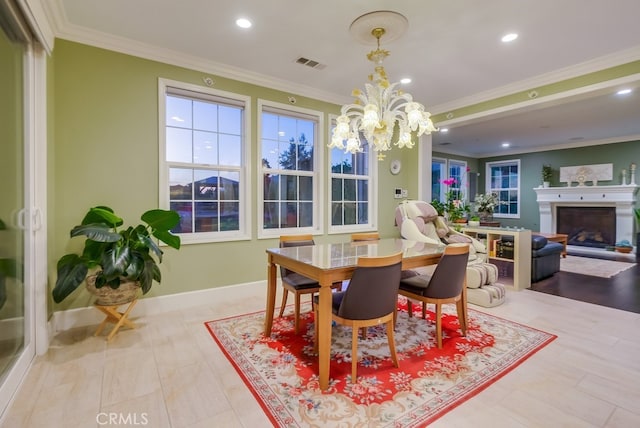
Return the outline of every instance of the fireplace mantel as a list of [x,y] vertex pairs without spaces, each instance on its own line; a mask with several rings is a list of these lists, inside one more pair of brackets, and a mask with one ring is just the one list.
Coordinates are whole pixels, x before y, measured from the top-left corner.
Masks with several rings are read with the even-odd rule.
[[612,185],[608,186],[589,186],[534,188],[539,206],[540,216],[540,231],[544,233],[556,233],[556,206],[612,206],[616,208],[616,241],[625,240],[636,242],[633,238],[633,229],[634,217],[633,210],[639,185]]

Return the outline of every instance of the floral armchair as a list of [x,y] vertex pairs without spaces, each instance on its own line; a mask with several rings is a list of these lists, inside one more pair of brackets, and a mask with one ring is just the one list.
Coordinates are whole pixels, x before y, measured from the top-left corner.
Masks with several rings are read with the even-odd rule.
[[437,244],[447,244],[459,242],[470,243],[470,251],[469,262],[474,263],[485,262],[487,258],[487,251],[486,246],[479,241],[455,230],[447,225],[443,217],[439,216],[435,208],[427,202],[421,201],[403,201],[397,206],[395,214],[395,221],[402,237],[409,240]]

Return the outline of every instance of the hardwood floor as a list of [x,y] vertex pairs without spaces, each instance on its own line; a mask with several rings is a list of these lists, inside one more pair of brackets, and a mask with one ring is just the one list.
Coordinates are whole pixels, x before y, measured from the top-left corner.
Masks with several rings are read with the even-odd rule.
[[611,278],[603,278],[566,272],[559,272],[550,277],[531,285],[532,290],[580,301],[632,312],[640,314],[640,263],[620,273]]

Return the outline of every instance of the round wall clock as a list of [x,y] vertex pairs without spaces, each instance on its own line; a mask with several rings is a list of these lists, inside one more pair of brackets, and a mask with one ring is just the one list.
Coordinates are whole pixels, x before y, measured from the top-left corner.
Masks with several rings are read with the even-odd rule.
[[392,160],[390,164],[390,171],[393,175],[397,175],[401,170],[402,164],[401,166],[401,161],[396,159],[397,160]]

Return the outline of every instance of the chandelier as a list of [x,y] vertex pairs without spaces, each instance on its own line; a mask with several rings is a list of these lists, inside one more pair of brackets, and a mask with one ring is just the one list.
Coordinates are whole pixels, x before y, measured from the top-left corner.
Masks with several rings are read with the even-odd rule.
[[[377,49],[368,53],[367,58],[375,64],[374,73],[368,77],[369,83],[365,83],[365,92],[355,89],[351,94],[356,98],[353,104],[344,105],[333,132],[329,147],[341,149],[353,154],[363,151],[362,135],[374,151],[378,151],[378,159],[382,160],[385,156],[382,152],[390,150],[396,124],[398,128],[398,138],[393,144],[401,148],[413,148],[412,132],[419,136],[437,131],[430,118],[430,113],[426,111],[423,105],[414,101],[411,95],[396,88],[401,82],[390,84],[382,63],[390,52],[380,48],[380,38],[387,32],[383,26],[375,26],[369,34],[377,40]],[[394,12],[382,11],[365,15],[353,21],[352,28],[363,18],[364,26],[370,23],[383,14],[389,24],[388,15],[401,17],[406,26],[406,18]]]

